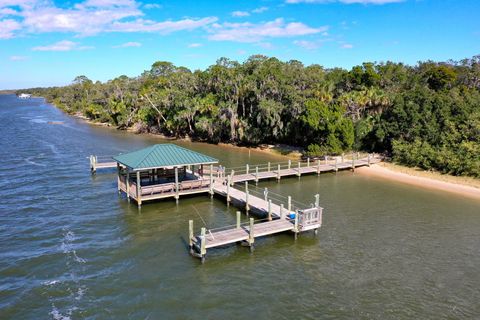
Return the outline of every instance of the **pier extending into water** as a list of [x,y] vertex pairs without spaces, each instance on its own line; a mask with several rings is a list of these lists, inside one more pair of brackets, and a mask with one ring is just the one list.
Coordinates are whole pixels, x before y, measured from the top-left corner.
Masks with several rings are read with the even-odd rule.
[[[248,222],[241,223],[241,212],[237,211],[237,221],[235,225],[213,229],[201,228],[199,233],[195,233],[193,220],[189,220],[189,231],[188,238],[190,253],[204,262],[208,249],[238,243],[248,247],[253,251],[255,239],[288,231],[293,233],[296,238],[300,233],[311,230],[316,234],[322,223],[323,210],[319,202],[319,194],[315,195],[315,201],[310,205],[295,203],[290,196],[284,198],[285,202],[270,196],[266,188],[263,195],[256,190],[250,190],[249,181],[257,184],[260,180],[271,179],[279,180],[289,177],[300,177],[307,174],[320,174],[324,172],[336,172],[340,170],[354,170],[359,167],[366,166],[382,161],[381,156],[368,154],[361,158],[359,154],[352,153],[348,160],[345,156],[329,157],[325,156],[321,159],[307,158],[303,160],[272,163],[226,168],[218,164],[218,160],[202,154],[171,144],[159,144],[147,148],[113,157],[114,162],[105,157],[90,156],[90,167],[92,174],[98,169],[117,168],[118,176],[117,180],[119,193],[125,193],[128,200],[133,199],[140,208],[141,202],[173,197],[178,203],[180,195],[205,194],[216,195],[225,198],[226,202],[241,208],[249,218]],[[255,220],[250,214],[253,214],[260,219]]]

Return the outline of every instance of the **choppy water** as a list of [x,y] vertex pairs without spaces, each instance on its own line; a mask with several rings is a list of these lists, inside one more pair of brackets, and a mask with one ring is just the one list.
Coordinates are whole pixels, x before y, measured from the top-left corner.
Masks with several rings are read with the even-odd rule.
[[[235,207],[227,208],[223,200],[204,196],[180,199],[179,206],[173,200],[143,205],[141,212],[117,195],[115,174],[111,171],[91,177],[88,167],[88,154],[109,155],[139,148],[162,140],[151,137],[137,136],[85,124],[69,117],[38,99],[21,101],[12,96],[0,96],[0,319],[350,319],[480,319],[480,202],[462,197],[357,175],[348,172],[288,179],[259,183],[262,187],[310,204],[315,193],[321,193],[321,205],[325,208],[324,225],[316,238],[311,234],[301,235],[297,241],[288,233],[259,240],[252,255],[244,248],[234,246],[210,251],[205,266],[187,254],[186,241],[189,219],[193,219],[197,229],[203,225],[197,210],[210,228],[235,222]],[[186,146],[218,158],[227,166],[280,160],[274,156],[205,144],[181,142]],[[48,121],[63,121],[53,125]]]

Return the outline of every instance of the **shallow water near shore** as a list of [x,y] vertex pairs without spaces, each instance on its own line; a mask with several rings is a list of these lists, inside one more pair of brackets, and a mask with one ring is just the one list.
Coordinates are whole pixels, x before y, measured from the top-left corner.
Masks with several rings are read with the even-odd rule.
[[[12,96],[0,96],[1,142],[0,201],[0,319],[353,319],[475,319],[480,313],[480,201],[346,172],[262,182],[258,186],[308,204],[314,201],[314,194],[319,193],[324,212],[324,224],[316,237],[311,233],[301,234],[297,241],[288,233],[258,240],[253,255],[244,247],[232,246],[209,251],[204,265],[187,253],[188,220],[193,219],[197,231],[205,222],[209,229],[234,223],[236,207],[226,207],[224,199],[205,196],[182,198],[177,206],[174,201],[145,203],[140,211],[117,194],[115,173],[112,169],[90,176],[88,158],[90,154],[113,155],[163,141],[157,138],[132,134],[89,125],[66,115],[39,99],[19,100]],[[285,160],[273,155],[240,149],[182,141],[181,145],[218,158],[226,167]]]

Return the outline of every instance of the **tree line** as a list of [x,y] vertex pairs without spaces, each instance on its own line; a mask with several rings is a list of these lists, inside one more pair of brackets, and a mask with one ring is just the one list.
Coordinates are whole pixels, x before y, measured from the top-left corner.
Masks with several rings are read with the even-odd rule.
[[223,57],[205,70],[192,71],[165,61],[155,62],[150,69],[135,77],[122,76],[106,82],[93,82],[85,76],[77,76],[69,86],[31,89],[31,93],[42,96],[70,114],[81,114],[95,121],[112,124],[119,129],[133,128],[136,132],[146,132],[213,142],[226,142],[245,145],[256,145],[264,143],[282,143],[303,147],[308,155],[338,154],[352,150],[361,150],[388,153],[399,163],[456,175],[480,176],[480,56],[460,61],[437,62],[427,61],[411,66],[400,63],[364,63],[347,70],[340,68],[327,69],[317,64],[306,66],[295,60],[283,62],[273,57],[255,55],[241,63]]

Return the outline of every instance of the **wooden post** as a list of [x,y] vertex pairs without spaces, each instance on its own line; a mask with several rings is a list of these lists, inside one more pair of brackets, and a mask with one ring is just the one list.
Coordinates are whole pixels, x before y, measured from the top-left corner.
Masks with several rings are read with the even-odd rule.
[[307,167],[310,167],[310,159],[311,158],[307,157]]
[[370,163],[371,161],[370,156],[371,158],[370,153],[368,153],[367,159],[368,167],[370,167]]
[[117,163],[117,190],[120,195],[121,191],[120,184],[121,182],[121,169],[119,163]]
[[354,153],[352,153],[352,171],[355,171],[355,164]]
[[267,172],[268,172],[272,171],[270,170],[271,168],[271,164],[269,161],[267,167]]
[[268,203],[268,220],[271,221],[272,221],[272,202],[269,198]]
[[200,251],[202,263],[204,263],[205,259],[206,251],[206,229],[207,228],[203,227],[201,229],[201,237],[200,235],[201,242]]
[[236,228],[239,229],[240,229],[241,223],[241,213],[242,212],[238,211],[236,213]]
[[280,180],[281,176],[280,173],[280,168],[281,168],[280,164],[278,164],[277,169],[277,180]]
[[250,246],[250,251],[253,251],[254,239],[254,219],[252,218],[250,218],[249,223],[249,237],[248,242]]
[[192,252],[193,248],[193,235],[194,237],[193,232],[194,232],[193,229],[193,220],[189,220],[189,242],[190,252]]
[[298,227],[299,213],[298,209],[295,213],[294,228],[295,236],[295,240],[297,239],[298,231],[299,233]]
[[179,182],[178,171],[178,167],[176,167],[174,168],[175,176],[175,198],[177,201],[178,203],[179,195]]
[[319,194],[316,194],[315,197],[315,207],[318,208],[319,206]]
[[256,166],[255,177],[255,182],[258,183],[258,166]]
[[129,184],[130,174],[129,168],[127,166],[126,173],[126,189],[127,197],[127,201],[130,202],[130,188]]
[[328,163],[328,157],[326,154],[324,157],[325,163],[326,166]]
[[285,215],[284,214],[284,207],[283,202],[280,206],[280,218],[283,219],[284,219]]
[[344,153],[342,153],[341,158],[341,162],[343,165],[344,161]]
[[291,196],[288,196],[288,202],[287,207],[290,214],[291,211]]
[[141,205],[141,184],[140,175],[140,171],[138,171],[136,172],[137,184],[137,188],[136,193],[137,191],[137,202],[139,208]]
[[338,157],[335,157],[335,172],[339,171],[338,170]]
[[249,208],[249,194],[248,185],[248,181],[246,181],[245,184],[245,191],[246,195],[245,204],[245,208],[247,216],[248,216]]
[[248,176],[249,172],[249,164],[246,164],[246,173]]
[[300,177],[301,176],[301,172],[300,171],[301,165],[300,161],[298,161],[297,172],[297,176]]
[[233,180],[234,174],[234,170],[231,171],[230,185],[233,186]]
[[320,175],[321,171],[320,164],[321,166],[321,164],[320,160],[317,160],[317,174]]
[[229,176],[227,176],[227,186],[226,184],[227,192],[227,205],[230,201],[230,191],[231,177]]
[[268,188],[265,188],[264,191],[264,200],[267,201],[268,197]]
[[210,194],[212,197],[214,193],[213,192],[213,165],[210,165]]
[[291,160],[288,160],[288,168],[290,171],[291,167]]

